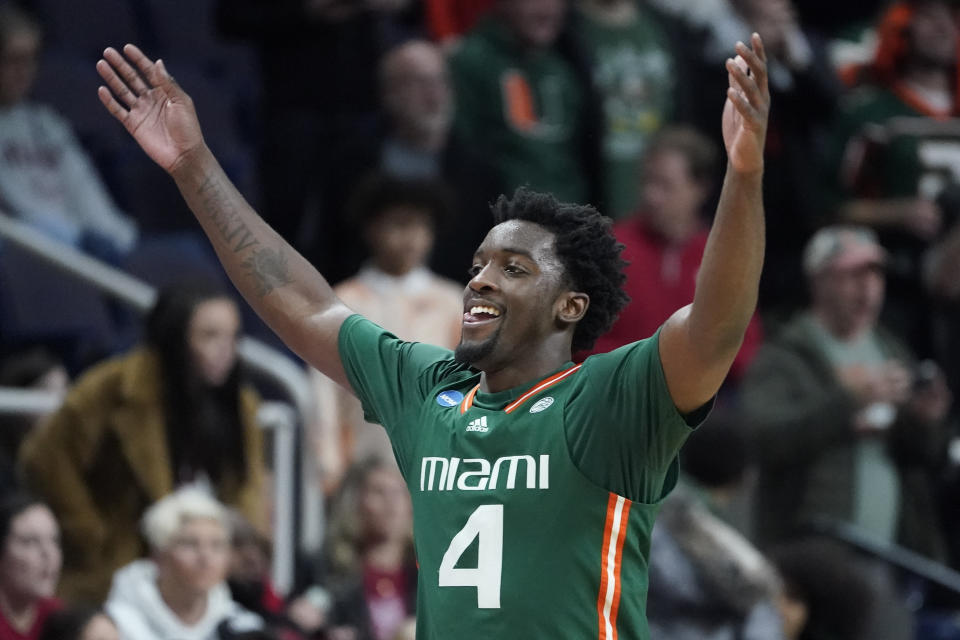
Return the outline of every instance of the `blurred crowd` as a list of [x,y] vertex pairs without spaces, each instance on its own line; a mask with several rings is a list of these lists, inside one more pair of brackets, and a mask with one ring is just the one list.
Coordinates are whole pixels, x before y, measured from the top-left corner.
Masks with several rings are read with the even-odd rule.
[[305,428],[327,500],[325,542],[317,557],[303,558],[290,594],[271,584],[272,476],[256,414],[264,391],[237,361],[237,340],[243,331],[270,339],[262,324],[236,298],[171,181],[145,158],[97,102],[94,64],[105,47],[135,42],[165,65],[195,100],[208,143],[248,201],[333,282],[345,303],[403,338],[452,347],[457,344],[469,258],[491,224],[488,203],[522,185],[595,206],[611,218],[624,249],[630,305],[594,349],[604,352],[652,334],[671,313],[691,301],[724,169],[720,120],[733,44],[759,31],[768,53],[772,106],[765,160],[766,256],[758,309],[713,414],[683,447],[681,485],[663,504],[650,551],[649,618],[657,640],[960,639],[960,527],[960,81],[960,3],[953,0],[804,0],[69,0],[1,0],[0,5],[0,215],[161,288],[145,321],[9,243],[0,243],[0,386],[60,393],[61,407],[49,415],[0,415],[0,639],[171,640],[229,638],[388,640],[413,637],[416,585],[409,496],[382,428],[366,423],[358,401],[318,372],[310,372],[318,414]]

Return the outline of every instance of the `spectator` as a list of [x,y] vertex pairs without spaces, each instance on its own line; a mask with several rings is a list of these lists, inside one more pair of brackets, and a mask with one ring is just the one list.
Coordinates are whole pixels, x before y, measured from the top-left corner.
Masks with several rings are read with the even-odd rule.
[[336,186],[332,179],[343,154],[356,145],[366,145],[374,137],[377,107],[376,68],[383,52],[397,39],[402,37],[407,13],[416,5],[409,0],[371,0],[362,2],[322,0],[224,0],[217,3],[217,21],[223,34],[248,40],[259,49],[262,90],[259,166],[264,216],[273,228],[335,280],[350,273],[338,264],[350,255],[339,244],[346,231],[339,225],[339,212],[332,209],[328,200]]
[[124,640],[229,640],[263,627],[262,620],[233,601],[225,581],[229,565],[230,537],[228,514],[222,505],[197,488],[182,488],[151,506],[144,514],[142,528],[152,552],[151,559],[136,560],[116,572],[105,608],[117,625]]
[[88,608],[68,608],[54,613],[49,617],[40,636],[39,640],[120,640],[119,632],[115,624],[105,613],[98,609]]
[[491,7],[496,0],[461,0],[457,2],[450,2],[446,0],[425,0],[424,4],[429,36],[446,48],[450,49],[455,47],[463,33],[471,29],[474,25]]
[[888,252],[889,294],[883,320],[923,356],[931,355],[931,304],[922,285],[923,255],[944,232],[944,213],[939,199],[946,188],[960,184],[960,120],[960,105],[956,89],[958,25],[954,6],[946,0],[918,0],[891,4],[878,27],[879,42],[874,63],[860,71],[860,85],[846,97],[836,120],[827,169],[827,184],[834,184],[830,204],[840,221],[874,227]]
[[254,523],[264,524],[262,443],[256,420],[257,398],[244,382],[235,353],[240,328],[237,305],[221,291],[197,286],[163,290],[148,318],[145,345],[98,365],[82,375],[59,410],[23,444],[20,457],[29,486],[47,498],[62,522],[67,560],[61,593],[79,603],[101,603],[114,570],[144,554],[146,550],[135,527],[147,506],[185,483],[204,484],[225,503],[240,508]]
[[[439,277],[429,271],[425,265],[434,243],[434,227],[449,215],[443,192],[435,185],[421,181],[404,181],[384,176],[371,176],[358,187],[351,208],[353,217],[369,249],[370,260],[357,275],[337,285],[335,292],[351,309],[368,317],[402,338],[454,348],[459,341],[463,310],[463,289],[457,284]],[[379,425],[365,422],[360,402],[351,394],[321,374],[313,372],[318,408],[315,441],[326,488],[331,493],[339,483],[346,469],[355,461],[374,455],[392,462],[393,454],[387,434]]]
[[[807,538],[776,546],[770,551],[770,555],[784,581],[785,588],[780,607],[784,620],[787,640],[827,640],[833,638],[848,640],[906,640],[914,637],[910,631],[905,609],[893,593],[878,590],[862,560],[838,544],[825,539]],[[878,621],[886,626],[877,628]],[[891,612],[899,618],[890,618]]]
[[588,66],[569,33],[564,30],[566,7],[564,0],[497,0],[489,15],[466,36],[450,61],[458,105],[455,126],[465,143],[496,164],[503,188],[508,191],[525,184],[536,190],[550,192],[562,201],[575,202],[597,201],[599,193],[595,170],[599,167],[598,129],[600,119]]
[[[0,361],[0,387],[8,387],[50,392],[61,397],[65,394],[69,384],[69,376],[61,360],[44,346],[34,346],[14,353]],[[0,456],[12,461],[16,460],[21,442],[27,434],[37,426],[43,418],[42,414],[28,415],[0,416]]]
[[61,555],[57,522],[49,508],[42,503],[22,494],[13,494],[2,498],[0,502],[0,619],[0,640],[38,640],[50,614],[60,606],[54,595],[60,573]]
[[886,254],[868,229],[836,226],[818,230],[805,249],[804,266],[812,293],[812,306],[792,320],[774,340],[762,347],[742,387],[742,401],[754,435],[761,466],[758,501],[758,534],[765,543],[784,540],[815,517],[828,517],[855,525],[881,542],[897,542],[935,559],[944,559],[942,532],[934,504],[933,482],[943,464],[946,435],[943,422],[952,400],[941,373],[932,365],[929,377],[917,378],[912,372],[921,371],[901,339],[879,326],[878,319],[884,296]]
[[725,43],[739,39],[746,42],[751,32],[759,32],[763,36],[768,56],[768,72],[772,104],[778,105],[771,112],[764,157],[764,205],[767,222],[767,248],[759,301],[761,312],[777,320],[801,306],[794,284],[802,279],[799,264],[804,242],[823,223],[818,195],[822,180],[813,161],[825,153],[830,124],[841,88],[829,61],[826,45],[820,36],[804,28],[797,18],[797,3],[792,0],[650,0],[668,15],[676,16],[686,28],[681,38],[685,45],[684,84],[696,87],[696,94],[684,99],[685,110],[677,116],[704,132],[716,132],[714,105],[698,97],[723,90],[727,82],[726,74],[716,72],[727,55]]
[[746,449],[743,437],[729,415],[713,415],[705,429],[698,429],[685,444],[681,456],[687,476],[667,499],[653,531],[650,560],[650,585],[647,608],[652,637],[675,640],[730,639],[777,640],[783,638],[782,622],[776,606],[781,592],[779,579],[771,564],[739,533],[717,515],[727,508],[730,498],[742,488],[747,469]]
[[268,628],[273,629],[282,640],[302,640],[321,632],[326,623],[326,617],[329,607],[329,596],[322,588],[315,586],[288,604],[274,589],[270,578],[271,562],[271,549],[269,540],[238,512],[234,510],[231,514],[232,548],[227,582],[233,599],[244,608],[258,615],[265,621]]
[[[384,55],[379,64],[380,101],[383,118],[383,129],[371,145],[354,143],[337,164],[331,206],[339,215],[363,176],[374,170],[399,179],[444,181],[450,188],[453,216],[437,229],[438,240],[431,264],[441,275],[463,281],[467,267],[464,256],[470,256],[493,222],[488,203],[501,192],[493,168],[470,147],[451,133],[454,111],[453,93],[446,61],[438,46],[422,40],[412,40],[393,48]],[[345,263],[351,270],[343,275],[352,274],[358,265]],[[344,234],[339,243],[348,242],[352,234]],[[362,247],[358,246],[354,254],[362,254]]]
[[351,468],[343,487],[333,506],[327,557],[330,587],[334,597],[334,604],[331,616],[331,635],[354,630],[356,640],[390,640],[405,626],[415,610],[417,572],[412,543],[412,510],[409,495],[402,477],[394,464],[377,458],[368,458]]
[[642,156],[652,136],[674,117],[679,72],[678,63],[670,47],[669,33],[660,16],[644,3],[633,0],[579,0],[577,29],[589,46],[593,55],[593,78],[603,101],[605,128],[602,148],[603,162],[603,196],[600,209],[608,216],[619,219],[635,211],[638,203],[637,183]]
[[[644,157],[640,190],[640,208],[632,217],[615,224],[614,231],[617,239],[625,245],[622,255],[627,262],[625,290],[632,299],[609,332],[596,341],[594,353],[602,353],[654,334],[674,311],[692,302],[697,276],[709,231],[703,216],[704,206],[712,190],[712,182],[717,162],[716,150],[708,139],[690,128],[667,128],[651,142]],[[731,379],[736,380],[742,375],[760,344],[763,332],[755,316],[749,326],[738,356],[731,370]]]
[[130,251],[137,239],[137,225],[118,210],[85,152],[76,140],[69,124],[48,107],[30,102],[27,98],[34,83],[41,43],[41,31],[38,23],[10,3],[4,3],[0,8],[0,211],[17,217],[62,241],[114,260]]

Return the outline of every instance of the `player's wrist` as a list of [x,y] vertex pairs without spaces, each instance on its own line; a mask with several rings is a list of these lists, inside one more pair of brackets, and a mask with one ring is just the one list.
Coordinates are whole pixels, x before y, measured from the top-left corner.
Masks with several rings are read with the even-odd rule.
[[186,177],[199,174],[206,174],[208,170],[218,164],[214,156],[202,139],[197,145],[179,155],[170,166],[168,172],[178,183]]

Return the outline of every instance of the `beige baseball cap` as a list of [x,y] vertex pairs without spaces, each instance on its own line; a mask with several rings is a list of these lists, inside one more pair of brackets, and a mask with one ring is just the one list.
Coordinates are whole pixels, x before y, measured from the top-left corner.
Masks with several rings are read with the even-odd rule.
[[808,241],[803,254],[803,272],[809,277],[817,275],[828,268],[847,270],[868,266],[884,267],[887,262],[887,252],[878,242],[876,234],[869,228],[857,226],[835,225],[819,229]]

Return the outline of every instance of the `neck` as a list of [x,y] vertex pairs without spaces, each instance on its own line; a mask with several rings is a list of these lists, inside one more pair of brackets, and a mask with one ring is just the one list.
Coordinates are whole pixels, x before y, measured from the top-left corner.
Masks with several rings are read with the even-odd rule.
[[566,344],[552,344],[552,340],[545,341],[543,347],[537,354],[511,354],[509,363],[499,366],[482,367],[480,390],[485,393],[494,393],[517,387],[526,383],[533,383],[541,380],[559,369],[572,358],[569,337],[565,334],[561,334],[557,337]]
[[370,547],[364,553],[364,564],[373,568],[383,571],[397,571],[404,567],[407,556],[407,540],[398,539],[396,540],[387,540]]
[[870,329],[870,325],[866,324],[858,324],[848,325],[840,322],[831,314],[822,309],[818,309],[814,311],[814,315],[833,337],[842,342],[853,342],[865,334]]
[[439,129],[431,131],[414,130],[402,127],[398,127],[394,132],[394,138],[402,144],[415,150],[427,153],[439,153],[442,149],[446,141],[448,132],[446,129]]
[[178,619],[187,626],[192,626],[201,620],[206,612],[208,599],[205,593],[199,594],[175,584],[171,581],[158,578],[157,586],[162,599]]
[[12,628],[18,632],[25,633],[31,629],[36,618],[37,610],[37,598],[20,597],[10,594],[5,591],[0,590],[0,613],[9,623]]

